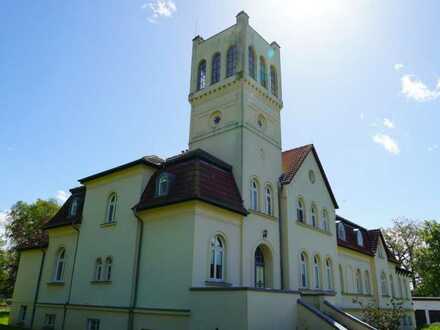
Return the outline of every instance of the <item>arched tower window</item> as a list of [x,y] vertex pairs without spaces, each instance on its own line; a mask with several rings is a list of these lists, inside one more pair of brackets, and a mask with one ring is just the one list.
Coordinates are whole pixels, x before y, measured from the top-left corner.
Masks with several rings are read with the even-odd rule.
[[256,179],[255,178],[251,180],[250,185],[250,205],[251,209],[256,210],[260,209],[259,208],[259,185]]
[[212,59],[212,63],[211,80],[211,85],[220,81],[221,67],[221,55],[218,51],[217,53],[215,53]]
[[110,256],[106,258],[105,263],[105,279],[106,281],[110,281],[111,280],[112,272],[112,267],[113,263],[112,256],[111,258]]
[[317,289],[321,288],[321,264],[320,257],[317,255],[315,255],[313,259],[313,270],[314,284],[314,288]]
[[117,202],[117,194],[115,193],[113,193],[109,196],[107,204],[107,208],[106,223],[113,223],[115,222],[115,218]]
[[366,270],[364,275],[365,289],[365,293],[367,294],[371,294],[371,288],[369,272]]
[[267,88],[267,73],[266,62],[264,58],[265,57],[260,57],[260,81],[261,85],[265,88]]
[[236,74],[237,64],[238,57],[236,45],[231,45],[233,46],[230,46],[227,52],[227,62],[226,73],[226,77],[229,77],[235,74]]
[[265,210],[266,214],[271,215],[273,215],[273,198],[272,189],[270,185],[266,185],[265,190]]
[[215,237],[211,239],[210,246],[211,251],[210,252],[211,257],[210,266],[210,280],[219,281],[224,281],[224,264],[225,258],[224,254],[225,252],[224,241],[220,235],[216,235]]
[[262,250],[260,246],[256,248],[255,255],[255,287],[260,288],[265,288],[265,264],[264,255]]
[[297,205],[297,220],[303,223],[305,222],[305,209],[304,202],[302,198],[298,198]]
[[380,280],[381,278],[381,286],[382,296],[387,296],[389,295],[388,286],[386,275],[383,271],[381,274]]
[[356,289],[358,294],[362,294],[363,293],[362,280],[362,276],[361,271],[362,270],[358,269],[356,271],[355,277]]
[[56,258],[54,276],[54,281],[57,282],[62,282],[64,278],[65,260],[65,250],[64,248],[60,248],[58,251]]
[[255,55],[255,51],[253,47],[249,45],[248,50],[248,63],[249,75],[254,79],[256,79],[256,72]]
[[339,222],[337,226],[338,232],[338,238],[342,240],[346,240],[346,233],[344,224],[341,222]]
[[273,66],[271,66],[270,69],[271,88],[271,92],[274,96],[278,97],[278,84],[276,68]]
[[308,257],[306,253],[304,252],[302,252],[300,256],[300,284],[302,288],[308,288]]
[[101,281],[103,277],[103,269],[102,260],[101,258],[97,258],[95,264],[95,273],[94,280],[97,281]]
[[314,204],[312,204],[311,209],[311,223],[314,228],[316,228],[318,227],[318,223],[317,212],[316,205]]
[[326,261],[326,270],[327,288],[329,290],[333,289],[333,267],[332,262],[330,258],[327,258]]
[[197,89],[200,90],[206,87],[206,71],[207,67],[206,64],[206,60],[202,60],[199,64],[198,68],[197,83]]

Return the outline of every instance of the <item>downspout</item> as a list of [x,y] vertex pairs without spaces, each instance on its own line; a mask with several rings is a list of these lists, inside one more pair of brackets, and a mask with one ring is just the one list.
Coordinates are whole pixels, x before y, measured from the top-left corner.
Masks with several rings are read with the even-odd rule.
[[134,310],[137,304],[137,297],[139,278],[139,272],[141,256],[143,237],[143,230],[144,224],[142,220],[137,214],[134,208],[132,210],[134,215],[138,221],[138,231],[136,241],[137,239],[137,248],[135,257],[134,272],[134,279],[132,282],[131,294],[129,310],[128,325],[128,330],[132,330],[134,322]]
[[281,203],[283,188],[284,187],[282,183],[279,184],[278,195],[278,218],[279,238],[279,243],[280,247],[279,251],[280,259],[280,272],[281,290],[285,290],[284,281],[284,276],[283,259],[283,255],[282,232],[283,234],[282,227],[282,208],[281,210],[282,203]]
[[64,330],[65,326],[65,321],[67,313],[67,307],[70,303],[71,295],[72,291],[73,277],[76,263],[78,247],[79,238],[80,230],[73,224],[72,223],[72,227],[77,233],[77,235],[75,245],[75,249],[73,262],[71,274],[70,279],[68,295],[66,303],[64,304],[63,311],[63,316],[61,329]]
[[45,260],[46,254],[46,252],[43,248],[42,251],[42,257],[40,265],[39,273],[38,277],[36,290],[33,303],[32,315],[31,316],[30,329],[31,327],[32,330],[34,321],[36,309],[36,305],[38,301],[38,297],[40,288],[41,281],[43,268]]

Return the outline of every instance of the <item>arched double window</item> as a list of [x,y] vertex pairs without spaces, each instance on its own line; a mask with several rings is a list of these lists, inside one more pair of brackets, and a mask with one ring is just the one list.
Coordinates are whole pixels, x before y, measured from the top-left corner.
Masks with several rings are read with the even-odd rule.
[[389,295],[387,279],[386,275],[383,271],[381,274],[380,280],[381,278],[381,286],[382,296],[387,296]]
[[298,198],[297,205],[297,220],[300,222],[304,223],[305,221],[305,209],[304,202],[302,198]]
[[271,66],[270,69],[271,88],[271,92],[274,96],[278,97],[278,84],[276,68],[273,66]]
[[308,288],[308,257],[306,253],[304,252],[302,252],[300,256],[300,284],[301,288]]
[[312,204],[311,209],[311,225],[315,228],[319,227],[318,226],[318,221],[316,205],[314,204]]
[[267,88],[267,71],[265,59],[262,57],[260,57],[260,84],[265,88]]
[[321,264],[320,257],[317,255],[315,255],[313,259],[313,272],[314,284],[314,288],[317,289],[321,288]]
[[344,275],[343,268],[341,264],[339,264],[339,273],[340,283],[341,291],[342,293],[346,292],[345,290]]
[[255,255],[255,287],[260,288],[265,288],[265,264],[264,255],[262,250],[260,246],[256,248]]
[[365,293],[367,294],[371,294],[371,286],[369,272],[366,270],[364,274],[365,289]]
[[330,258],[327,258],[326,261],[326,271],[327,289],[331,290],[334,287],[333,282],[333,267],[332,262]]
[[65,259],[66,253],[64,248],[60,248],[57,253],[56,258],[55,264],[54,279],[55,282],[62,282],[64,279]]
[[250,205],[251,209],[256,210],[260,209],[259,208],[259,186],[258,181],[254,178],[253,178],[250,183]]
[[202,60],[199,64],[198,68],[197,81],[197,90],[200,90],[206,87],[206,71],[207,69],[206,60]]
[[115,222],[115,218],[117,203],[117,195],[116,193],[112,193],[109,197],[107,203],[106,219],[106,223],[113,223]]
[[273,215],[273,196],[272,189],[270,185],[266,185],[265,190],[265,213],[269,215]]
[[110,281],[112,276],[112,269],[113,263],[112,256],[111,258],[110,256],[106,258],[105,263],[105,275],[104,279],[107,281]]
[[325,208],[322,212],[321,227],[321,229],[327,232],[331,231],[330,230],[329,221],[329,217],[328,212]]
[[391,295],[392,297],[396,297],[396,294],[395,289],[393,276],[390,273],[389,278],[391,291]]
[[256,60],[255,55],[255,51],[253,47],[249,45],[248,50],[248,65],[249,75],[254,79],[256,79],[256,66],[255,62]]
[[221,54],[218,52],[213,55],[212,60],[211,82],[211,85],[220,81],[221,69]]
[[338,234],[338,238],[342,240],[346,240],[346,234],[345,227],[342,222],[339,222],[337,225]]
[[224,281],[224,272],[225,252],[224,239],[219,235],[217,235],[211,239],[210,244],[210,272],[209,279],[215,281]]
[[103,267],[102,260],[101,258],[97,258],[95,262],[95,267],[94,280],[97,281],[101,281],[103,278]]
[[355,277],[356,291],[358,294],[362,294],[363,292],[362,276],[361,271],[362,270],[358,269],[356,271]]
[[232,75],[236,74],[238,57],[236,45],[231,45],[233,46],[230,46],[227,52],[227,58],[226,77],[234,76]]
[[76,216],[78,208],[78,198],[73,198],[71,202],[68,215],[70,216],[68,217],[72,217]]

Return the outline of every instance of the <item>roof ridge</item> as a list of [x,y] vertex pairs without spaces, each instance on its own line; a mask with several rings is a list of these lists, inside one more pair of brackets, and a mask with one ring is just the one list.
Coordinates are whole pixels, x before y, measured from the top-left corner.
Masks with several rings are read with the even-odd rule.
[[308,144],[304,145],[287,150],[281,152],[283,153],[287,153],[292,151],[296,151],[300,149],[310,148],[314,147],[314,144]]

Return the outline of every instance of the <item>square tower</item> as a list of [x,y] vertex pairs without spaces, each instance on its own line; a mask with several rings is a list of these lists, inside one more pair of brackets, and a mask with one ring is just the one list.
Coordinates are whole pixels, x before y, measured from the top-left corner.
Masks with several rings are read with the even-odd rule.
[[[191,75],[189,101],[191,105],[191,119],[189,145],[190,149],[200,148],[216,156],[232,165],[235,177],[247,208],[253,208],[251,204],[251,194],[247,193],[252,178],[256,179],[262,192],[266,185],[270,185],[275,194],[279,177],[281,173],[281,141],[280,112],[282,108],[281,72],[280,63],[280,48],[276,42],[269,43],[249,25],[249,16],[243,11],[236,16],[236,24],[207,39],[197,36],[193,40]],[[264,198],[262,196],[255,206],[259,211],[264,208]]]

